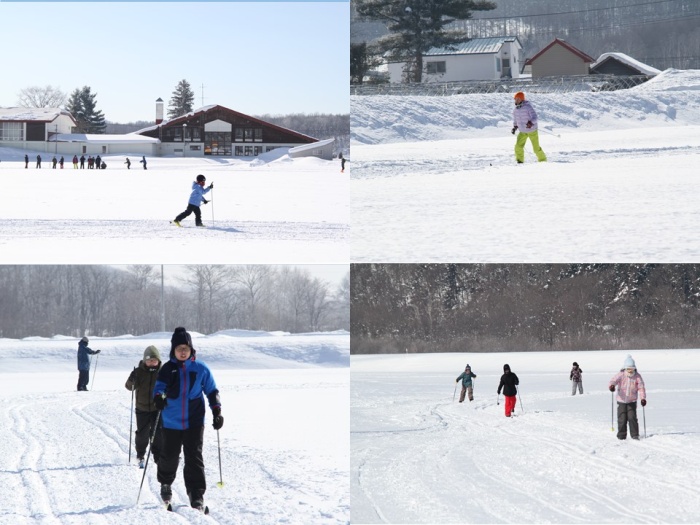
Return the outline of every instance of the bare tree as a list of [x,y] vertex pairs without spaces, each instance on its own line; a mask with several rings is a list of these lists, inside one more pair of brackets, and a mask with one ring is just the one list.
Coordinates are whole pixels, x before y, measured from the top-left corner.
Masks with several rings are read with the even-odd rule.
[[43,108],[47,107],[54,108],[59,108],[65,105],[67,97],[61,90],[50,85],[44,87],[36,86],[32,86],[22,89],[18,95],[18,105],[22,107],[33,108]]

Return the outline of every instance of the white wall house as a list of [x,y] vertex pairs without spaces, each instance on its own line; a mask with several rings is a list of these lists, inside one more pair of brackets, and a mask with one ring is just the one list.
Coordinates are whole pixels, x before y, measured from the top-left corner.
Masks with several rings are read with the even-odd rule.
[[[461,44],[457,44],[453,50],[441,48],[433,48],[426,53],[423,58],[423,72],[422,79],[424,83],[476,80],[498,80],[504,78],[519,78],[522,67],[522,46],[517,37],[475,38]],[[403,83],[405,62],[389,62],[388,67],[391,83]]]
[[70,134],[72,130],[77,124],[69,112],[59,108],[38,108],[9,107],[0,109],[0,145],[23,149],[35,149],[32,145],[38,142],[45,142],[57,134]]

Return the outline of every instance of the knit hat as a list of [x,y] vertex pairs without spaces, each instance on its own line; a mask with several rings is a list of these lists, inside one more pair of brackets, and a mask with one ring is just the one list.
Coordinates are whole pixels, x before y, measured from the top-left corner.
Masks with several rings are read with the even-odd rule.
[[503,368],[504,372],[506,372],[511,370],[509,365],[508,364],[504,364]]
[[516,93],[515,94],[513,98],[517,100],[519,99],[521,100],[525,100],[525,96],[523,92],[521,91],[520,91]]
[[200,174],[198,176],[197,174],[196,181],[199,182],[204,182],[206,181],[206,177],[204,175]]
[[635,361],[633,360],[632,356],[628,354],[623,366],[623,368],[632,368],[636,369]]
[[161,357],[159,351],[156,346],[150,345],[145,350],[143,356],[143,360],[145,361],[151,359],[156,359],[160,362],[161,361]]
[[80,340],[80,342],[83,342],[87,344],[89,341],[87,337],[85,336],[83,336]]
[[465,370],[470,370],[471,368],[469,364],[467,364],[465,368]]
[[182,344],[188,345],[188,346],[193,349],[191,337],[184,327],[177,327],[174,332],[171,338],[171,353],[178,346]]
[[577,362],[573,362],[573,366],[576,367],[578,367],[579,366]]

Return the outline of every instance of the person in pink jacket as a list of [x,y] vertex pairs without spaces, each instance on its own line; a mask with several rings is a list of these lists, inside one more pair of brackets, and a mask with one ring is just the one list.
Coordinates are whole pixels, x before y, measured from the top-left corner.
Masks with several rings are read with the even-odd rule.
[[609,390],[614,393],[617,388],[617,394],[616,398],[618,405],[618,431],[617,435],[618,439],[623,440],[627,438],[627,426],[629,423],[629,430],[632,439],[639,439],[639,428],[636,410],[638,397],[641,398],[641,405],[646,406],[646,398],[645,385],[642,377],[637,371],[635,362],[629,354],[624,363],[624,367],[610,381],[609,386]]
[[517,92],[514,96],[515,107],[513,111],[513,127],[510,133],[514,134],[519,131],[516,139],[515,150],[515,154],[517,163],[524,163],[524,147],[528,138],[530,139],[533,149],[539,162],[543,162],[547,161],[547,157],[539,145],[538,128],[538,118],[534,108],[529,101],[525,101],[525,96],[523,92]]

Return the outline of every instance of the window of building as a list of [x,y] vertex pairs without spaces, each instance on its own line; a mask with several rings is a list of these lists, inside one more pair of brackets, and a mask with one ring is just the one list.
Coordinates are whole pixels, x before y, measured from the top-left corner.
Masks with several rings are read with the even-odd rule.
[[431,62],[427,62],[427,74],[438,74],[446,72],[446,61],[433,61]]
[[241,128],[235,128],[234,133],[234,141],[237,142],[242,142],[243,140],[243,129]]
[[261,154],[262,154],[262,146],[254,146],[254,155],[257,156]]
[[252,156],[253,154],[253,146],[245,146],[244,152],[244,156]]
[[5,141],[20,141],[24,140],[24,127],[23,123],[15,122],[2,122],[0,125],[0,140]]
[[501,59],[498,57],[496,57],[496,70],[497,72],[501,72]]
[[263,130],[260,128],[258,128],[254,130],[255,142],[262,142],[263,138]]
[[236,146],[235,149],[235,156],[243,156],[243,146]]
[[245,128],[244,131],[244,141],[246,142],[253,141],[254,133],[254,129],[252,128]]

